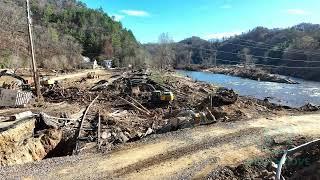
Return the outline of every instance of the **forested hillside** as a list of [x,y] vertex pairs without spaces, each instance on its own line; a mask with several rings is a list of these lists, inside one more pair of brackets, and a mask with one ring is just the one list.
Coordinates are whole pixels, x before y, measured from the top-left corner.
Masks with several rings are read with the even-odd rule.
[[[247,33],[219,41],[208,41],[195,37],[189,38],[177,43],[172,43],[175,56],[171,61],[173,67],[179,67],[191,64],[200,64],[205,66],[212,65],[216,62],[218,64],[241,64],[251,68],[256,67],[262,68],[272,72],[307,79],[320,81],[320,25],[309,24],[303,23],[287,29],[269,29],[261,27],[258,27],[252,30]],[[156,44],[150,45],[145,45],[149,52],[155,56],[158,54],[156,50]]]
[[[121,23],[113,20],[113,18],[108,16],[102,9],[96,10],[87,8],[86,5],[75,0],[31,0],[31,8],[34,27],[33,26],[35,39],[36,55],[40,67],[47,68],[72,68],[77,67],[82,59],[81,55],[96,59],[113,58],[117,66],[124,66],[128,64],[141,63],[141,57],[144,53],[131,31],[123,27]],[[28,51],[29,45],[25,8],[25,0],[0,0],[0,66],[7,67],[28,66],[29,59],[29,55]]]
[[217,58],[237,62],[220,61],[220,63],[235,63],[239,62],[243,63],[247,63],[276,72],[280,74],[288,75],[314,80],[320,80],[320,25],[307,24],[303,23],[291,28],[283,29],[269,29],[261,27],[256,28],[247,33],[230,39],[221,43],[218,48],[218,54]]

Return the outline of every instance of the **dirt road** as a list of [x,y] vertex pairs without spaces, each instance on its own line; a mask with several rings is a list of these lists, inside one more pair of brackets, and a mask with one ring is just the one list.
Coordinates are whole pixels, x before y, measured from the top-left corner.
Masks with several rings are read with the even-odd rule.
[[105,178],[148,179],[167,179],[178,178],[182,179],[197,178],[203,177],[219,166],[234,165],[246,160],[251,160],[266,154],[264,143],[268,137],[290,137],[299,135],[315,137],[320,137],[319,124],[320,118],[320,114],[310,114],[306,115],[277,117],[264,118],[243,122],[239,122],[198,127],[160,135],[154,135],[142,141],[125,145],[109,155],[96,155],[50,159],[36,163],[0,169],[0,179],[18,178],[37,179],[96,179]]
[[69,74],[61,75],[54,77],[51,78],[51,80],[58,81],[67,79],[76,78],[86,77],[88,73],[92,72],[93,73],[98,74],[96,75],[100,74],[104,74],[107,72],[104,70],[96,69],[92,69],[90,70],[84,70],[81,72],[73,73]]

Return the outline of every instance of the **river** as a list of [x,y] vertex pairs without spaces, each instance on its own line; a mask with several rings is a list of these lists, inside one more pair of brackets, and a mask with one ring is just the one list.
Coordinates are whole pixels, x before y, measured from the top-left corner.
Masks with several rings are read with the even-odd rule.
[[295,80],[301,84],[286,84],[270,82],[263,82],[232,76],[220,74],[216,74],[208,72],[188,71],[178,71],[178,73],[182,74],[191,78],[194,80],[201,81],[233,89],[239,94],[243,96],[247,96],[254,97],[260,99],[264,99],[267,97],[269,98],[270,102],[283,105],[294,107],[300,107],[308,103],[316,105],[320,105],[320,82],[306,81],[301,79],[291,78],[289,79]]

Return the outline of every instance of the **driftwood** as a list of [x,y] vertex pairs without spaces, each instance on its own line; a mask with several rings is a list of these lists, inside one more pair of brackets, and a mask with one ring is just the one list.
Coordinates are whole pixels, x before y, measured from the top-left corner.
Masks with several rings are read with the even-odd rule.
[[140,103],[136,100],[133,98],[129,96],[128,97],[139,106],[144,110],[150,114],[152,113]]
[[34,117],[34,114],[30,111],[25,111],[27,112],[23,112],[16,114],[15,114],[9,117],[0,117],[0,122],[16,121],[17,121],[29,118]]
[[149,116],[150,116],[150,113],[140,108],[127,100],[121,97],[118,97],[122,100],[125,101],[125,102],[133,107],[139,111]]
[[215,117],[209,109],[207,106],[206,109],[208,113],[214,122],[215,120],[216,122],[216,118]]

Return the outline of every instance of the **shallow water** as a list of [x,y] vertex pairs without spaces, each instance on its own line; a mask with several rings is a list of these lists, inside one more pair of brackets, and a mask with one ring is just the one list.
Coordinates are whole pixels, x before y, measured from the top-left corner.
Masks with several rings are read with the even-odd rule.
[[208,72],[188,71],[178,71],[178,73],[182,74],[191,78],[198,81],[202,81],[229,88],[231,88],[241,95],[254,97],[259,99],[270,98],[269,100],[274,103],[294,107],[299,107],[309,103],[317,105],[320,105],[320,82],[306,81],[301,79],[291,78],[289,79],[295,80],[301,84],[286,84],[270,82],[261,82],[253,80],[232,76],[220,74],[216,74]]

